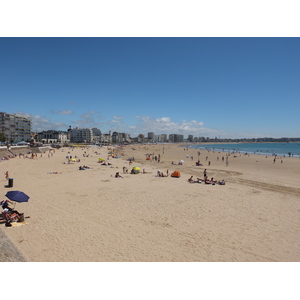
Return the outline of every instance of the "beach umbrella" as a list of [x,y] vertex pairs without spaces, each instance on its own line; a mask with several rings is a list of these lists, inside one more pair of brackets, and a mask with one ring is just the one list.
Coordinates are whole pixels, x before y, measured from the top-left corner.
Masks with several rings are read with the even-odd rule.
[[23,192],[19,191],[10,191],[8,192],[7,192],[5,196],[10,200],[12,201],[19,202],[19,203],[22,202],[28,202],[28,201],[30,197]]
[[138,167],[134,167],[133,170],[135,174],[141,173],[140,172],[140,168]]

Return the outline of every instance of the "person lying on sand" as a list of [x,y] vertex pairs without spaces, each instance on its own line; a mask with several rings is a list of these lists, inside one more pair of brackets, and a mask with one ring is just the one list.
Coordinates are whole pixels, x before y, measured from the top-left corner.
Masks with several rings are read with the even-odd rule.
[[205,184],[210,184],[215,185],[217,181],[215,181],[212,177],[210,181],[206,176],[205,180]]
[[196,179],[198,180],[194,180],[192,175],[188,180],[189,183],[202,183],[203,180],[199,178]]

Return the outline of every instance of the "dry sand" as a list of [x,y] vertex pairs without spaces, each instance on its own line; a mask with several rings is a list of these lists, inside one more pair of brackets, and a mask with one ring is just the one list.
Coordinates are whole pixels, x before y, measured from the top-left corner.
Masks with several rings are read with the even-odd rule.
[[[221,158],[226,154],[201,151],[200,160],[203,166],[195,166],[198,156],[198,150],[182,148],[175,144],[164,145],[130,145],[116,151],[121,158],[109,158],[112,167],[98,164],[98,157],[108,158],[108,147],[83,149],[79,148],[58,150],[50,158],[46,152],[41,158],[39,153],[37,159],[15,158],[0,163],[2,178],[2,198],[10,190],[21,190],[30,196],[29,203],[16,203],[16,209],[29,217],[23,226],[9,228],[0,223],[1,229],[28,261],[41,262],[65,261],[100,262],[126,261],[153,262],[183,261],[187,262],[222,261],[300,261],[300,158],[284,158],[281,164],[279,159],[273,164],[273,158],[255,155],[229,156],[229,166]],[[209,178],[227,181],[225,186],[187,183],[187,179],[191,176],[203,178],[203,172],[206,167]],[[162,172],[179,170],[182,178],[155,177],[159,168]],[[123,166],[127,167],[139,166],[147,172],[144,174],[123,174]],[[9,171],[10,177],[14,178],[14,188],[5,188],[7,182],[4,178],[4,171]],[[68,152],[80,159],[79,163],[65,164]],[[146,160],[146,154],[161,155],[161,163]],[[89,165],[92,169],[81,171],[77,170],[80,165]],[[124,178],[112,178],[118,170]],[[135,157],[134,163],[129,166],[128,157]],[[171,165],[172,161],[177,164],[180,160],[184,160],[183,165]],[[84,150],[90,157],[83,157]],[[48,174],[51,172],[61,172],[61,174]],[[96,155],[95,151],[99,151],[102,155]]]

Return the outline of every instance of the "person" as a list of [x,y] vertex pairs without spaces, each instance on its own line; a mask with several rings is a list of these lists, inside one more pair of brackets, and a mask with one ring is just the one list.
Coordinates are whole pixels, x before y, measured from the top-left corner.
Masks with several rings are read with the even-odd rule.
[[205,184],[212,184],[212,183],[206,176],[205,178],[205,182],[204,180]]
[[9,200],[5,199],[6,200],[1,201],[1,203],[0,203],[2,207],[3,211],[4,209],[8,209],[11,213],[12,211],[12,210],[9,206],[9,204],[13,204],[13,202]]
[[5,211],[9,213],[15,213],[19,214],[19,212],[15,210],[12,209],[9,205],[9,204],[13,204],[13,202],[9,200],[6,199],[0,202],[0,203],[2,207],[3,211]]
[[188,180],[188,182],[194,182],[193,176],[191,176]]
[[6,171],[5,174],[5,178],[8,179],[9,177],[8,171]]
[[207,170],[205,168],[204,173],[204,180],[207,176]]
[[119,173],[118,171],[115,175],[115,178],[123,178]]

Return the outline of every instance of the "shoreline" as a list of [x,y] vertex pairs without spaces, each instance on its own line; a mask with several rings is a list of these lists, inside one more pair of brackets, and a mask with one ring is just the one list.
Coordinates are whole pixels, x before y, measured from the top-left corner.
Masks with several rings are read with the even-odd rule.
[[[193,148],[195,149],[211,151],[226,153],[232,153],[257,155],[271,156],[275,157],[292,158],[300,158],[300,153],[294,154],[296,153],[290,153],[293,155],[291,156],[290,157],[288,153],[273,153],[269,152],[255,151],[251,150],[249,151],[232,148],[233,149],[217,148],[209,148],[209,145],[226,145],[249,144],[253,145],[258,144],[270,144],[274,143],[278,144],[278,142],[268,142],[258,143],[260,142],[254,143],[250,143],[244,142],[246,143],[212,143],[198,144],[200,143],[194,144],[186,144],[181,147],[184,147]],[[199,148],[195,148],[193,146],[199,146],[203,146],[203,147]],[[208,147],[206,147],[203,145],[208,145]],[[279,143],[282,144],[287,144],[285,143]]]

